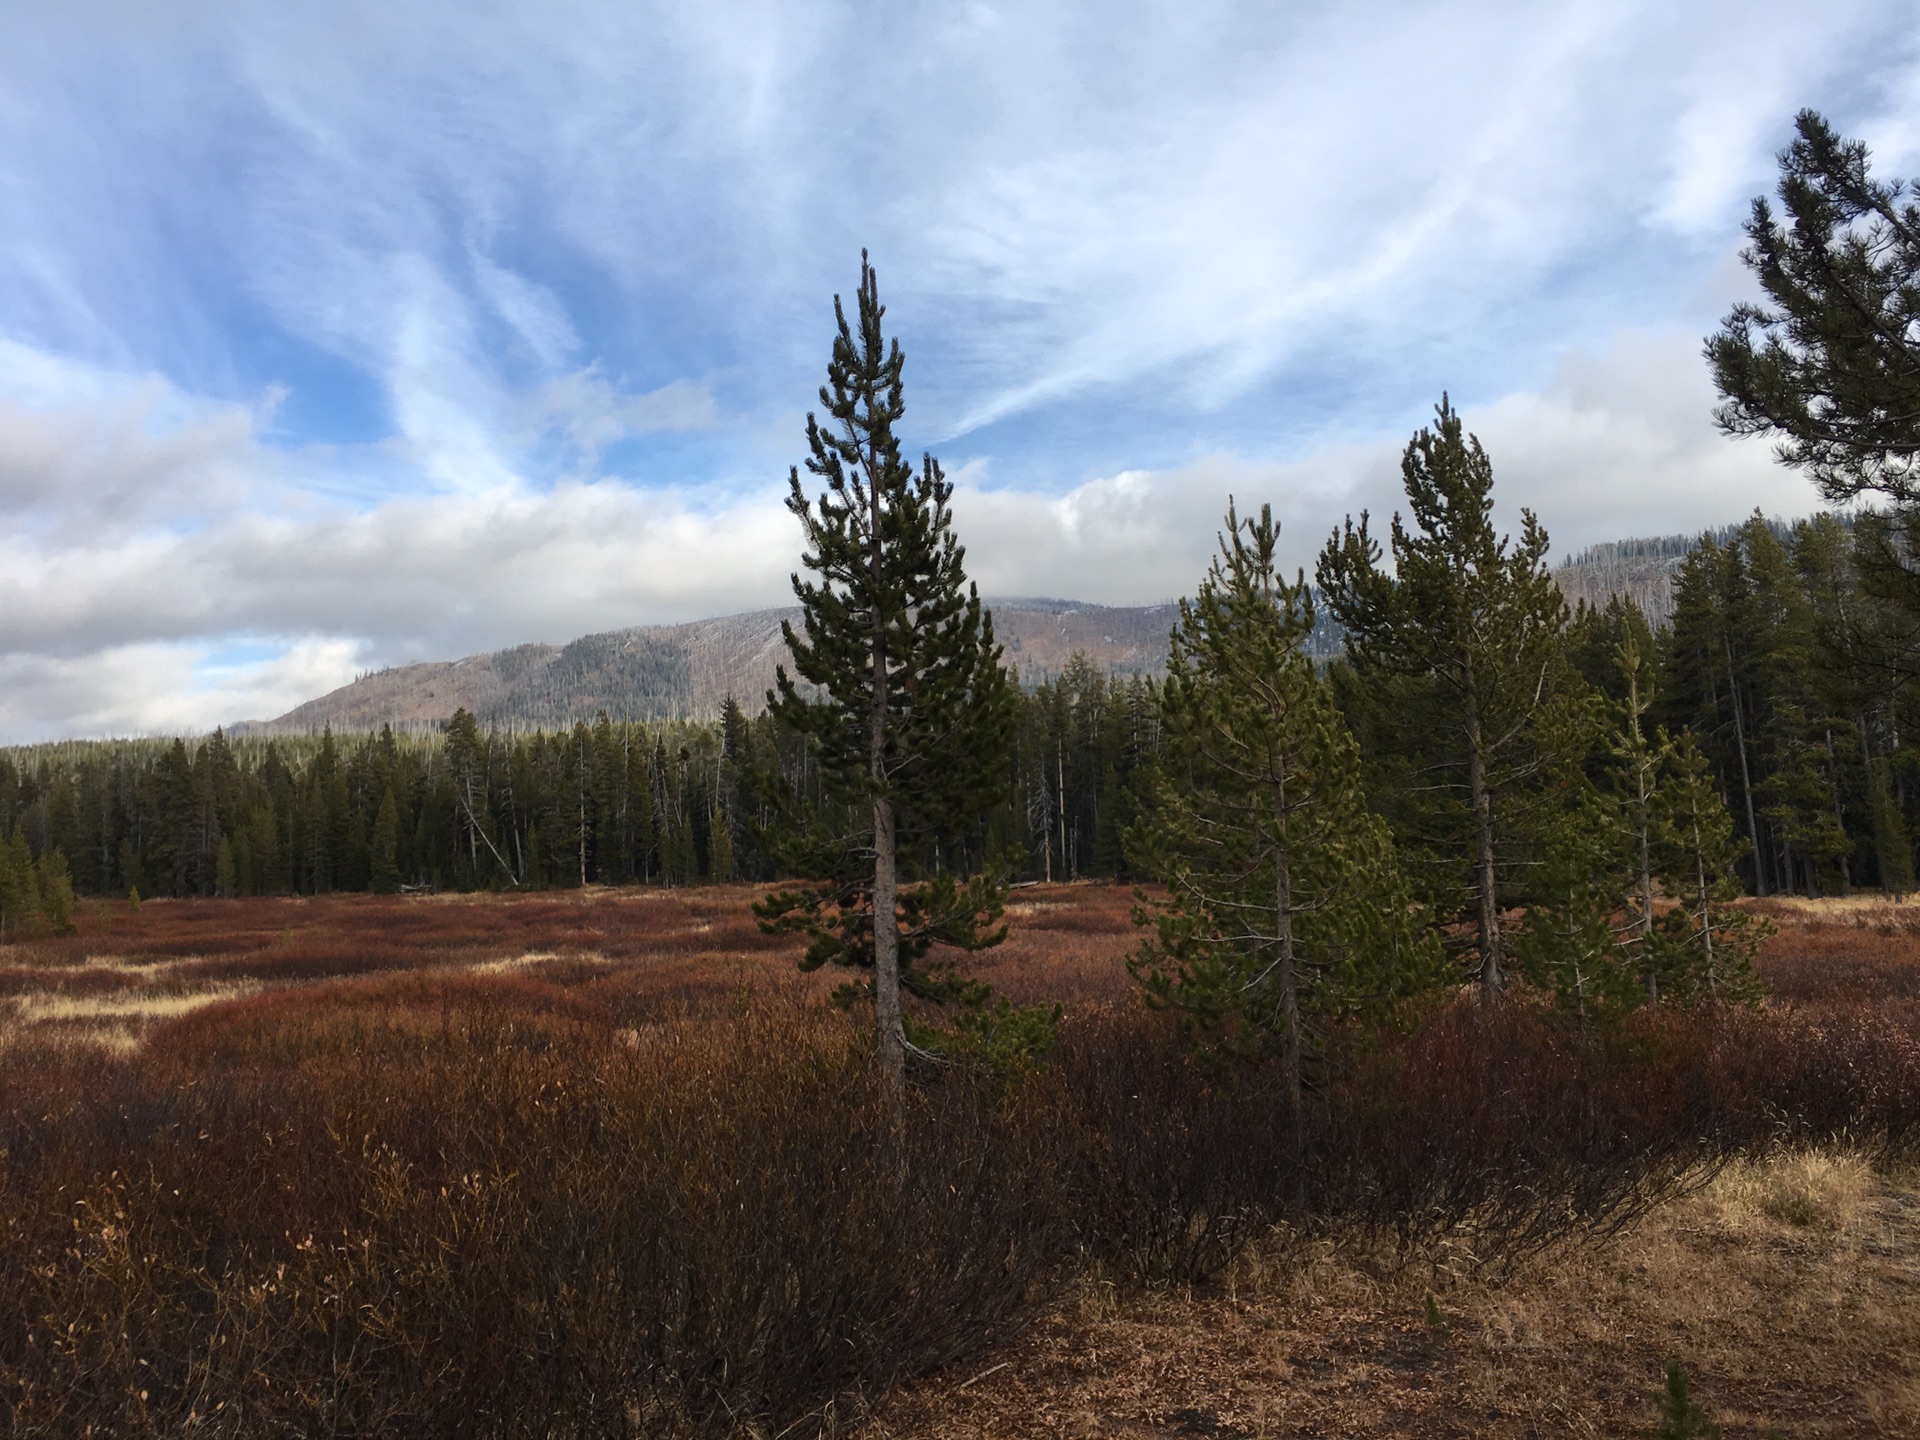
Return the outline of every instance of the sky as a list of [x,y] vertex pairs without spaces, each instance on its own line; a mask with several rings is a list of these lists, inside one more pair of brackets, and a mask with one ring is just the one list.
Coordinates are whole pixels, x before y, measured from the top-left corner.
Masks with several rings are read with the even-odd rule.
[[1806,480],[1715,430],[1700,341],[1752,286],[1738,255],[1750,199],[1772,188],[1796,111],[1809,105],[1870,145],[1879,175],[1920,171],[1920,28],[1908,3],[1367,3],[684,3],[12,1],[0,8],[0,741],[193,731],[278,714],[373,667],[787,604],[801,536],[782,504],[829,355],[835,293],[852,294],[866,247],[906,361],[906,445],[937,454],[956,484],[955,524],[983,593],[1132,605],[1189,593],[1206,567],[1227,502],[1274,505],[1288,562],[1306,567],[1343,514],[1394,509],[1400,451],[1445,391],[1491,453],[1500,523],[1534,509],[1561,556],[1591,543],[1815,509]]

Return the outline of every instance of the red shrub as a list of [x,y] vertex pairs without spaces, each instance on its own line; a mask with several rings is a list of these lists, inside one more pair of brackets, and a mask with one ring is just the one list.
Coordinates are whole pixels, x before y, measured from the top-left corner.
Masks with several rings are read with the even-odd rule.
[[179,1061],[226,1066],[259,1063],[287,1065],[322,1057],[424,1056],[446,1050],[463,1051],[468,1038],[479,1029],[516,1035],[521,1042],[540,1049],[585,1027],[604,1027],[612,1018],[609,1010],[570,990],[523,975],[496,975],[450,970],[393,973],[271,991],[251,997],[212,1004],[155,1027],[146,1043],[152,1054]]

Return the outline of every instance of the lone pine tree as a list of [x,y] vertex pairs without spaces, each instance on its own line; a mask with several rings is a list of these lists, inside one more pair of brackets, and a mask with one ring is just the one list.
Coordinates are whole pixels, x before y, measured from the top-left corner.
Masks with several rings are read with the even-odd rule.
[[814,883],[777,890],[756,908],[766,928],[811,936],[803,969],[830,963],[871,969],[879,1062],[895,1085],[903,1084],[906,1048],[902,987],[938,999],[955,990],[919,963],[935,943],[975,950],[1002,939],[1003,887],[985,873],[961,881],[953,872],[963,839],[1006,790],[1015,694],[950,522],[951,486],[930,454],[917,469],[903,459],[894,427],[903,414],[901,350],[884,338],[875,274],[864,253],[855,320],[834,299],[838,330],[820,399],[827,423],[809,413],[807,471],[825,487],[810,500],[795,466],[787,505],[804,527],[807,578],[792,576],[804,633],[783,625],[796,676],[780,667],[767,704],[778,725],[805,738],[815,757],[827,805],[807,805],[793,795],[765,831],[765,846],[783,871]]
[[1470,862],[1469,892],[1477,926],[1478,972],[1483,994],[1498,994],[1505,981],[1498,857],[1504,822],[1502,801],[1542,770],[1541,737],[1534,723],[1551,697],[1553,679],[1562,665],[1567,606],[1545,563],[1549,538],[1530,511],[1523,511],[1519,542],[1496,535],[1492,521],[1492,471],[1486,452],[1443,396],[1435,426],[1418,431],[1403,453],[1402,474],[1413,525],[1394,515],[1391,530],[1392,571],[1381,567],[1382,551],[1369,534],[1367,513],[1334,533],[1320,556],[1317,577],[1330,612],[1346,630],[1349,656],[1359,674],[1413,677],[1433,684],[1446,711],[1446,774],[1423,776],[1421,785],[1447,785],[1462,801]]

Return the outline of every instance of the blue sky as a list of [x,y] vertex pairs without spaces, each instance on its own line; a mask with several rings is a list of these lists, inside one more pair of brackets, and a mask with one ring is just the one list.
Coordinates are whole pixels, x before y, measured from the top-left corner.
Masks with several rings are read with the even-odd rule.
[[371,666],[782,603],[798,537],[779,501],[827,355],[833,292],[851,290],[866,245],[908,357],[908,439],[945,460],[972,569],[988,591],[1142,603],[1184,592],[1201,572],[1228,495],[1273,503],[1300,564],[1346,509],[1392,507],[1398,450],[1445,388],[1489,446],[1507,516],[1532,505],[1561,549],[1812,506],[1805,483],[1712,431],[1699,339],[1746,289],[1738,226],[1803,105],[1870,141],[1883,174],[1920,169],[1920,30],[1906,4],[805,4],[44,4],[0,8],[0,737],[188,729],[278,712]]

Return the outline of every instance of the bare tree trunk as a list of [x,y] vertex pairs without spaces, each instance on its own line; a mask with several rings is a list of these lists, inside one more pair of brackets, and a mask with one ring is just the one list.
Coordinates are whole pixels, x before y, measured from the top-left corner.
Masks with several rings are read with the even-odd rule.
[[1070,880],[1077,877],[1069,858],[1068,845],[1068,833],[1064,794],[1064,742],[1062,739],[1056,749],[1056,804],[1063,877]]
[[1744,721],[1729,641],[1723,634],[1723,642],[1735,728],[1736,749],[1740,765],[1745,809],[1753,848],[1756,891],[1762,898],[1769,893],[1763,858],[1763,847],[1758,829],[1752,794],[1752,785],[1744,733]]
[[1495,871],[1491,793],[1486,778],[1480,718],[1471,693],[1472,675],[1468,672],[1467,724],[1469,793],[1475,832],[1475,888],[1477,892],[1480,966],[1479,983],[1483,999],[1497,997],[1504,988],[1502,944]]
[[[1825,731],[1826,752],[1836,825],[1843,838],[1845,833],[1845,824],[1831,728]],[[1841,895],[1849,894],[1853,887],[1846,853],[1842,851],[1838,857],[1842,882]]]
[[1700,906],[1700,925],[1710,1000],[1719,1000],[1717,965],[1713,947],[1712,928],[1711,891],[1708,883],[1698,817],[1695,812],[1691,824],[1696,860],[1697,888]]

